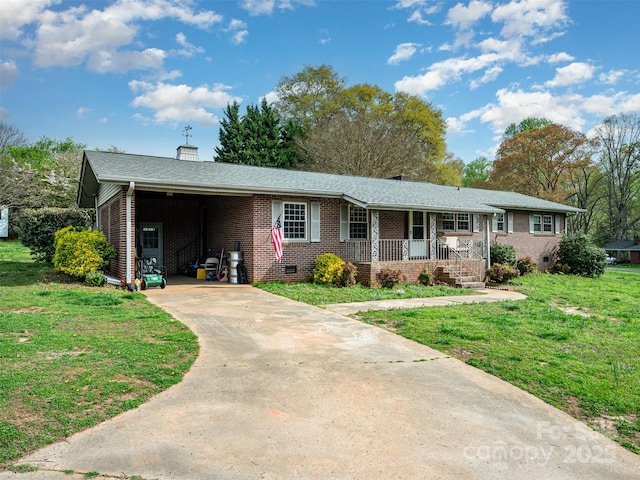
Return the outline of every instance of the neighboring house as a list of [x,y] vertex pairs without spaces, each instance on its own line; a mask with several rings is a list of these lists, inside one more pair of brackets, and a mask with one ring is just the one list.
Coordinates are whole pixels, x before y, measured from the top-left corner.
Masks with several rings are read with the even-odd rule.
[[9,211],[8,207],[0,206],[0,238],[7,238],[9,235]]
[[605,245],[604,249],[619,260],[620,260],[623,252],[627,253],[631,264],[640,264],[640,236],[634,236],[633,241],[627,240],[621,240]]
[[[583,210],[511,192],[480,190],[388,179],[379,179],[198,161],[195,146],[181,146],[175,158],[92,151],[84,151],[78,198],[79,207],[95,207],[98,225],[119,254],[109,265],[109,272],[130,284],[134,276],[136,253],[155,257],[172,273],[181,273],[190,260],[233,249],[239,244],[250,281],[299,281],[308,279],[317,256],[330,251],[358,267],[358,282],[375,283],[377,273],[385,268],[401,269],[409,282],[416,282],[419,274],[425,267],[444,280],[453,274],[455,282],[483,280],[491,242],[514,245],[518,257],[530,256],[542,271],[552,265],[559,241],[566,227],[566,216]],[[284,236],[282,263],[275,262],[270,230],[279,216]],[[443,268],[455,271],[448,275]]]

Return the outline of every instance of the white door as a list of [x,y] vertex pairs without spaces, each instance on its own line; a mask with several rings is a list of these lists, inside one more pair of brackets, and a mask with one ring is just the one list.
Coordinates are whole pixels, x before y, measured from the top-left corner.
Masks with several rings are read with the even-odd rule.
[[409,215],[409,258],[427,258],[427,239],[426,241],[427,226],[426,222],[427,216],[425,211],[411,211]]
[[163,238],[162,223],[141,223],[139,236],[141,249],[140,256],[144,258],[156,258],[156,265],[164,265],[163,260]]

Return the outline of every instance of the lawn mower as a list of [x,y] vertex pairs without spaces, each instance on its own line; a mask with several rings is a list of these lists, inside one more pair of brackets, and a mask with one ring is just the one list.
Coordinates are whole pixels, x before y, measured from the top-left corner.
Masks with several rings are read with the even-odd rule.
[[166,267],[157,265],[157,259],[154,257],[145,257],[139,259],[139,263],[136,278],[136,291],[138,288],[138,284],[140,290],[144,290],[150,287],[156,287],[158,286],[163,289],[166,287],[167,283],[166,277],[167,277]]

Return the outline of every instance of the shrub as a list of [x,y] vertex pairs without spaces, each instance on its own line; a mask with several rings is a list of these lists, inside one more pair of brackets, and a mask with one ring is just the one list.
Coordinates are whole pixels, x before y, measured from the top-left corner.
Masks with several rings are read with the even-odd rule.
[[379,283],[382,287],[389,288],[393,288],[397,284],[405,280],[404,274],[399,270],[394,270],[387,268],[377,273],[376,277]]
[[116,254],[114,247],[107,242],[103,232],[96,230],[90,230],[79,227],[66,227],[55,233],[55,253],[53,259],[55,269],[72,276],[79,278],[86,278],[88,274],[92,274],[108,263]]
[[331,285],[339,285],[343,274],[345,263],[341,258],[334,254],[330,253],[326,253],[316,257],[315,266],[312,272],[312,280],[314,283]]
[[576,234],[569,236],[564,236],[559,245],[558,252],[558,262],[568,266],[572,274],[588,277],[594,277],[602,275],[605,269],[606,254],[605,250],[594,245],[588,235],[582,234]]
[[504,283],[515,278],[519,277],[520,273],[517,269],[508,264],[494,263],[490,268],[486,270],[486,274],[490,282],[500,284]]
[[89,216],[83,211],[76,208],[42,208],[38,209],[25,209],[21,211],[20,222],[20,239],[23,245],[29,248],[35,259],[39,261],[52,262],[55,251],[54,241],[56,232],[64,227],[73,226],[89,228],[90,224]]
[[513,267],[517,266],[516,265],[516,253],[514,247],[506,244],[492,243],[490,246],[490,258],[491,264],[497,263],[500,264],[508,264]]
[[568,265],[558,262],[554,263],[554,264],[549,271],[549,273],[556,274],[569,274],[571,273],[571,269]]
[[351,287],[356,284],[357,268],[353,263],[349,262],[344,264],[342,273],[339,281],[339,285],[343,287]]
[[531,259],[532,258],[528,256],[518,259],[516,266],[521,276],[533,273],[537,271],[537,266],[535,262]]
[[95,271],[87,274],[85,277],[84,281],[86,285],[98,287],[106,285],[106,278],[101,271]]
[[419,275],[418,279],[421,284],[427,286],[429,286],[433,284],[434,280],[434,274],[430,271],[425,268]]

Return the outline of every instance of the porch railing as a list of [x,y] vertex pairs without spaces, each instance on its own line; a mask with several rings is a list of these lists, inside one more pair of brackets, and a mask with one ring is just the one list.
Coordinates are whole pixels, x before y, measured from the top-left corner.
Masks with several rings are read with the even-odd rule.
[[484,247],[483,242],[475,240],[462,240],[454,238],[450,238],[445,241],[438,239],[434,240],[426,239],[421,240],[399,239],[381,239],[376,241],[364,240],[354,240],[346,242],[345,260],[353,262],[367,262],[378,261],[382,262],[416,260],[449,260],[454,258],[459,259],[479,259],[483,258]]

